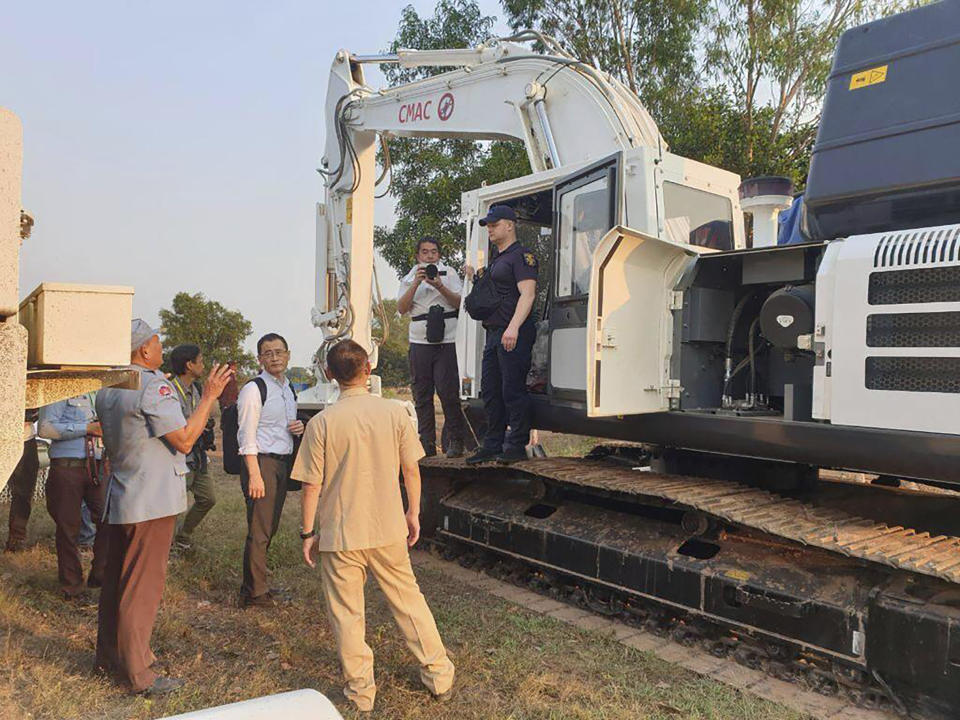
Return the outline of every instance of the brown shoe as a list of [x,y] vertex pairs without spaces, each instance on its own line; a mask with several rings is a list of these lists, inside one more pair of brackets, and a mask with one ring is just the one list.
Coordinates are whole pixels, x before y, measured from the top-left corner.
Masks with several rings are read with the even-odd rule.
[[242,606],[245,608],[255,607],[262,608],[271,608],[276,607],[277,603],[274,594],[270,591],[254,597],[244,595],[241,599]]
[[8,539],[4,548],[4,552],[13,553],[20,552],[25,549],[25,541],[22,540]]

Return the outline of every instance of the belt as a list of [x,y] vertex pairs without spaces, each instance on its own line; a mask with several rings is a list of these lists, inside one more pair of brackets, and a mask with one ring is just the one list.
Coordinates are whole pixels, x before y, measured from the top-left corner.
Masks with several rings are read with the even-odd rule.
[[63,467],[78,467],[87,468],[87,460],[80,458],[50,458],[51,465]]
[[287,460],[292,459],[293,453],[286,454],[272,453],[258,453],[258,457],[269,457],[278,460]]
[[[443,313],[443,319],[457,318],[459,315],[459,311],[454,310]],[[422,321],[428,319],[428,314],[423,314],[411,317],[411,321]]]

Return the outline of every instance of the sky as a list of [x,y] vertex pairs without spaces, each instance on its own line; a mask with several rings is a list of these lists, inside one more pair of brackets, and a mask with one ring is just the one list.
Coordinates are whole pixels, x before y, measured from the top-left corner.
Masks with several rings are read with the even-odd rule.
[[[281,332],[290,341],[293,365],[308,365],[323,336],[309,321],[314,294],[314,206],[324,193],[317,168],[325,140],[323,109],[329,68],[338,49],[371,54],[385,49],[396,33],[402,7],[411,3],[421,15],[432,15],[435,0],[274,1],[172,0],[162,3],[104,0],[88,3],[19,0],[5,5],[0,58],[0,105],[17,113],[24,125],[23,204],[37,221],[21,252],[20,292],[24,297],[42,281],[134,286],[134,315],[153,323],[178,291],[200,292],[243,314],[254,325],[248,347],[265,331]],[[394,272],[382,261],[377,265],[385,295],[394,296],[398,284]],[[507,32],[497,0],[479,0],[483,13],[499,17],[498,31]],[[376,223],[391,224],[393,205],[388,198],[377,202]],[[368,83],[381,86],[379,73],[368,65]]]

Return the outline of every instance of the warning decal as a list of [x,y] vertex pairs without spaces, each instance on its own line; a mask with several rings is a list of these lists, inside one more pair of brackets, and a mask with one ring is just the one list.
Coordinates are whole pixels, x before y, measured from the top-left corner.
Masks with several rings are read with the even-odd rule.
[[859,89],[868,86],[885,82],[887,77],[888,65],[878,66],[852,75],[849,88],[851,90]]

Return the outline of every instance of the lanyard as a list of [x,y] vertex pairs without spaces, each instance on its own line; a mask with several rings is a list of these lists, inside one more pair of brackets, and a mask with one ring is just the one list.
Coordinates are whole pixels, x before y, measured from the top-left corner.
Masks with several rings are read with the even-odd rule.
[[173,381],[179,393],[183,399],[185,403],[189,406],[192,413],[195,408],[193,405],[193,399],[192,392],[189,400],[186,394],[181,385],[177,376],[173,376]]

